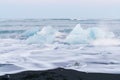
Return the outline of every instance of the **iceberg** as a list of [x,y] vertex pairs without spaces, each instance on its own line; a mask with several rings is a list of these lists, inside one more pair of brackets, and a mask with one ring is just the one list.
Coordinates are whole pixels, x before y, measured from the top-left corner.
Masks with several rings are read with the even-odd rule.
[[40,29],[39,27],[35,27],[37,28],[32,28],[28,30],[27,30],[24,32],[23,32],[21,36],[24,37],[28,37],[32,36],[41,30]]
[[27,43],[32,44],[48,44],[53,42],[55,38],[55,33],[57,32],[53,27],[49,26],[46,27],[45,27],[40,31],[38,32],[34,35],[30,37],[26,40]]
[[75,28],[71,31],[69,35],[66,37],[65,42],[72,44],[87,44],[94,40],[99,39],[105,39],[114,38],[115,37],[114,33],[103,29],[98,27],[99,28],[95,27],[84,29],[82,28],[80,24],[77,24]]
[[77,24],[76,26],[67,37],[66,36],[65,42],[72,44],[79,44],[84,43],[88,43],[87,34],[86,30],[83,29],[80,24]]
[[92,27],[93,28],[89,28],[87,29],[88,35],[88,39],[93,40],[100,39],[104,39],[111,38],[115,37],[114,33],[103,29],[102,28]]

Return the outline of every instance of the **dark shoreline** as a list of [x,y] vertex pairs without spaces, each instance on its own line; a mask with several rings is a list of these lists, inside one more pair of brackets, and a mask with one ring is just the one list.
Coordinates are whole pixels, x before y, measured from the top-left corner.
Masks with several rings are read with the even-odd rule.
[[74,70],[70,69],[57,68],[57,69],[48,70],[42,71],[26,71],[14,74],[8,74],[1,76],[0,75],[0,80],[120,80],[120,74],[115,74],[99,73],[87,73]]

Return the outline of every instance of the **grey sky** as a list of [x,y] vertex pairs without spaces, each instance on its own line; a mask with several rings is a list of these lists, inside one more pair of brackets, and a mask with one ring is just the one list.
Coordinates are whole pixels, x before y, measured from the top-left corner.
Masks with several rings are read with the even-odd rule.
[[104,18],[116,19],[120,18],[120,0],[0,0],[0,18],[75,18],[86,19],[90,18],[94,19],[99,18],[101,19]]

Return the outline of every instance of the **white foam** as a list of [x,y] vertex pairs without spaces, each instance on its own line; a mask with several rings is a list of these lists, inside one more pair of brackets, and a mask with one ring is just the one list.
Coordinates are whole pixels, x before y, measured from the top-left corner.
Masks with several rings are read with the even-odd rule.
[[94,41],[93,42],[92,44],[96,46],[119,46],[120,44],[120,40],[118,39],[98,39]]

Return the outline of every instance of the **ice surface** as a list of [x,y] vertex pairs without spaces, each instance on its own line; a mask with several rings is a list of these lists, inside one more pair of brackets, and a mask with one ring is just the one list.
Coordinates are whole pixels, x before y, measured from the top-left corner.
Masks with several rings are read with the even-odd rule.
[[106,30],[96,27],[95,27],[84,29],[79,25],[81,24],[76,25],[76,26],[67,37],[65,41],[68,43],[73,44],[85,44],[89,43],[94,40],[99,39],[105,39],[110,38],[114,38],[115,36],[113,32],[110,32]]
[[36,28],[32,28],[27,30],[23,33],[20,35],[24,37],[29,37],[34,35],[35,34],[40,31],[40,28],[38,27],[34,27]]
[[35,34],[27,39],[26,42],[30,44],[47,44],[52,43],[55,39],[55,33],[58,31],[56,30],[52,27],[50,26],[46,26],[48,27],[44,27],[41,31],[37,32],[37,34]]
[[65,42],[73,44],[77,44],[88,43],[89,42],[87,38],[87,34],[86,30],[83,29],[79,23],[77,26],[76,24],[76,26],[67,37],[65,41]]
[[115,37],[114,33],[103,29],[98,27],[99,28],[95,27],[92,27],[94,28],[88,28],[87,31],[88,35],[88,39],[92,40],[91,39],[93,40],[100,39],[114,38]]

